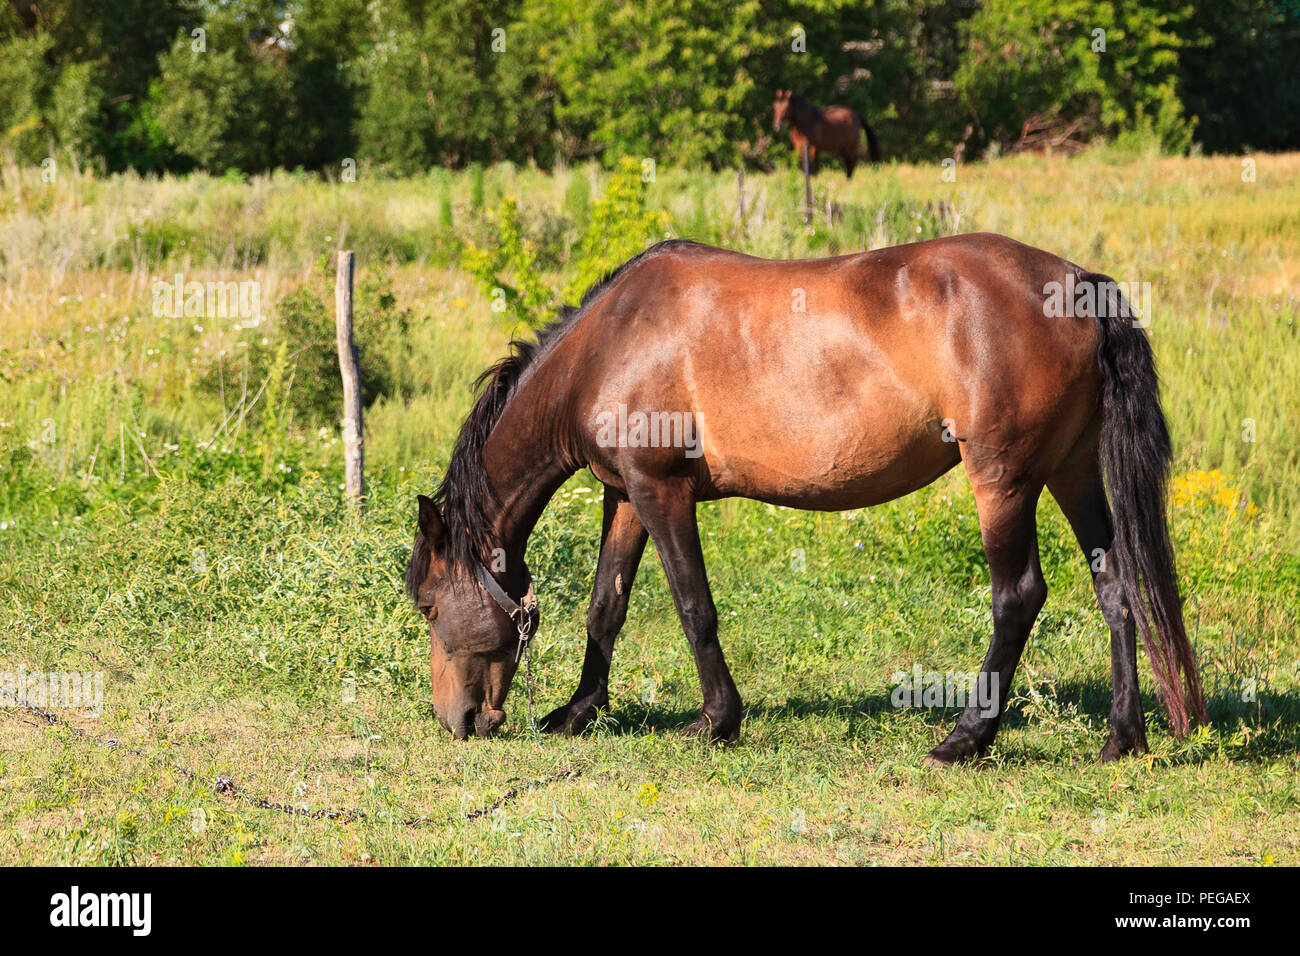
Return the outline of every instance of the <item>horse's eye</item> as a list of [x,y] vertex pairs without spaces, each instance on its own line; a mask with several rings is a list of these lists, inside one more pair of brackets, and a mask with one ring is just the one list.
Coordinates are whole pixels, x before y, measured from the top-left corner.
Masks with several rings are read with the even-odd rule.
[[433,605],[426,606],[420,606],[416,609],[431,622],[436,619],[437,613],[437,608]]

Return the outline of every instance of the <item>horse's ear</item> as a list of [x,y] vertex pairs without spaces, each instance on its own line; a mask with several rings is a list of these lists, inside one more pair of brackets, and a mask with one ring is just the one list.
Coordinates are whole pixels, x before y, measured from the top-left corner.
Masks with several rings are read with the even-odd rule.
[[436,550],[443,544],[445,537],[445,525],[442,517],[434,501],[425,495],[418,495],[418,524],[420,532],[430,547]]

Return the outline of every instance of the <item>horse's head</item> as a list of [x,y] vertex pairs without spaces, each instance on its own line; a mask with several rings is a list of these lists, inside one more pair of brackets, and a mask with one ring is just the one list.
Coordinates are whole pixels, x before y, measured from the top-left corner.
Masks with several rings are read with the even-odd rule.
[[418,535],[407,576],[407,587],[418,609],[428,621],[431,651],[430,668],[433,706],[440,723],[459,740],[474,734],[488,736],[505,721],[504,703],[517,665],[519,629],[498,598],[494,598],[474,572],[456,567],[447,554],[446,526],[436,504],[426,496],[418,496]]
[[773,103],[773,131],[780,132],[789,126],[791,119],[791,90],[778,90]]

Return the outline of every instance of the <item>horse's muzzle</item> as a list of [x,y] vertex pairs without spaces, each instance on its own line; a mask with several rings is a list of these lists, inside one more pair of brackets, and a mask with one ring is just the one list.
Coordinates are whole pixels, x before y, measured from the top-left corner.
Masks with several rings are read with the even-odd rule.
[[490,737],[507,717],[504,711],[478,706],[464,709],[450,720],[444,719],[439,714],[439,720],[456,740],[466,740],[473,736]]

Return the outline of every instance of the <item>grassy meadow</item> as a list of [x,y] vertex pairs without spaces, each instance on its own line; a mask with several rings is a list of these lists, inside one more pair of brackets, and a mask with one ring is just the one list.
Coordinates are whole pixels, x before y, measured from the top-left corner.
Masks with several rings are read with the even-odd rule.
[[[887,165],[846,177],[831,165],[815,180],[817,215],[805,226],[794,168],[744,177],[742,210],[736,173],[658,169],[646,196],[671,233],[775,257],[830,255],[962,231],[1001,232],[1152,290],[1150,325],[1176,450],[1170,519],[1213,723],[1180,742],[1168,735],[1144,656],[1141,667],[1151,755],[1098,766],[1110,702],[1108,635],[1071,535],[1049,495],[1040,504],[1041,550],[1050,593],[1022,663],[997,745],[984,763],[936,772],[919,762],[955,721],[954,710],[892,706],[897,673],[976,670],[993,626],[973,500],[960,468],[916,495],[867,511],[817,515],[735,500],[701,506],[700,521],[725,649],[748,710],[740,746],[722,749],[680,736],[700,705],[697,675],[656,558],[648,550],[614,659],[611,714],[582,739],[540,738],[528,731],[521,675],[501,736],[456,745],[434,721],[427,697],[427,634],[400,585],[414,530],[414,496],[437,485],[477,376],[518,332],[461,264],[464,245],[492,243],[492,209],[513,196],[546,279],[560,286],[610,174],[588,166],[546,174],[509,165],[409,179],[330,182],[306,175],[148,178],[0,167],[0,672],[103,672],[103,714],[60,711],[70,724],[142,752],[99,746],[0,707],[0,864],[503,864],[1300,864],[1300,451],[1290,431],[1300,406],[1300,154],[1175,158],[1107,145],[1074,157],[1018,157],[956,167]],[[544,614],[533,657],[540,714],[566,699],[577,682],[600,525],[600,485],[583,471],[552,502],[529,547]],[[344,505],[332,334],[332,264],[338,248],[357,250],[357,330],[367,384],[367,509],[357,518]],[[255,314],[158,314],[159,287],[180,275],[187,281],[256,282]],[[362,807],[370,818],[346,825],[259,810],[214,792],[219,775],[272,800],[308,807]],[[471,821],[464,815],[524,782],[568,768],[582,772]],[[405,829],[399,819],[421,814],[435,824]]]

